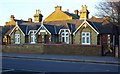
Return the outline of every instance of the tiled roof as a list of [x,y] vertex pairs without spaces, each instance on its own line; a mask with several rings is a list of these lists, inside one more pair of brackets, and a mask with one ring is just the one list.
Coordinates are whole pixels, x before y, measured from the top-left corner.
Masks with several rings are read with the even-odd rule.
[[13,28],[9,29],[5,34],[5,35],[9,35],[13,29]]
[[25,25],[27,26],[29,30],[36,30],[41,26],[39,25]]
[[50,25],[44,24],[44,25],[51,34],[55,34],[55,32],[54,25]]
[[37,23],[31,22],[24,22],[19,25],[41,25],[41,22],[35,22]]
[[90,20],[88,21],[97,22],[103,22],[104,19],[102,18],[98,18],[94,16],[93,16],[87,20]]
[[72,19],[79,19],[79,16],[75,14],[64,11],[65,15],[66,13],[67,15],[72,17]]
[[26,27],[28,26],[24,25],[19,25],[20,29],[22,30],[25,35],[26,35]]
[[19,24],[20,24],[24,22],[29,22],[24,20],[20,19],[22,20],[14,19],[16,23],[17,22]]
[[84,20],[74,19],[72,20],[68,20],[58,21],[54,21],[46,22],[46,24],[59,26],[61,25],[66,26],[67,23],[75,24],[75,28],[76,28],[81,25]]
[[[59,30],[62,29],[69,29],[72,34],[81,24],[82,24],[84,20],[76,19],[71,19],[73,20],[68,20],[54,21],[47,22],[43,24],[51,34],[58,34]],[[93,16],[92,18],[86,20],[94,29],[100,33],[113,33],[113,31],[116,32],[116,30],[113,30],[113,27],[115,27],[106,20],[102,18],[97,18]],[[23,20],[19,20],[15,19],[15,21],[17,21],[19,25],[18,25],[25,35],[28,34],[29,31],[32,30],[39,30],[37,29],[41,26],[41,22],[36,23],[32,22],[25,21]],[[12,30],[14,26],[6,26],[8,27],[3,27],[4,30],[3,30],[2,34],[5,35],[9,35],[9,34]],[[70,16],[73,16],[77,18],[77,17],[79,17],[74,14],[67,12],[63,12],[66,14]]]
[[45,24],[44,25],[48,31],[52,34],[58,34],[59,30],[64,27],[62,26],[58,26]]
[[31,30],[39,30],[37,29],[41,26],[39,25],[20,25],[21,28],[24,28],[22,29],[21,29],[24,33],[24,34],[28,35],[28,32]]
[[110,34],[115,33],[116,29],[114,31],[113,29],[113,25],[111,24],[105,24],[107,25],[102,25],[101,32],[101,33],[106,34]]
[[87,20],[87,21],[96,31],[100,33],[102,28],[102,22],[92,22]]
[[16,26],[3,26],[2,29],[2,35],[8,35],[8,33],[7,32],[15,27]]
[[103,25],[104,22],[94,22],[88,21],[93,28],[97,30],[95,31],[97,31],[102,34],[113,34],[117,33],[117,31],[115,27],[112,23],[108,23]]
[[75,30],[75,24],[67,23],[69,29],[72,34]]
[[60,29],[63,29],[65,27],[61,25],[62,26],[55,26],[57,34],[59,33]]
[[31,30],[39,30],[37,29],[41,26],[41,22],[36,23],[32,22],[24,22],[19,25],[20,27],[21,25],[21,29],[22,27],[26,29],[22,29],[22,31],[26,34],[29,34],[27,33]]
[[[28,35],[28,32],[31,30],[39,30],[37,29],[41,26],[39,25],[18,25],[19,27],[25,35]],[[9,35],[13,29],[15,27],[8,28],[7,26],[6,31],[4,35]],[[5,31],[5,30],[4,29],[4,31]]]

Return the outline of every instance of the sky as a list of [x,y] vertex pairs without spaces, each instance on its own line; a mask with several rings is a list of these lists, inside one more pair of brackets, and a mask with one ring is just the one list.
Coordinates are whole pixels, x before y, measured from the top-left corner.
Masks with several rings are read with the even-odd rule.
[[4,23],[10,20],[10,15],[14,15],[15,17],[15,19],[19,19],[28,20],[28,18],[32,18],[33,20],[33,16],[35,13],[36,9],[40,9],[41,12],[43,16],[43,19],[47,17],[49,15],[55,10],[55,6],[62,6],[62,10],[64,11],[68,11],[66,10],[69,9],[69,12],[72,13],[77,9],[80,10],[82,5],[86,4],[90,13],[90,16],[94,16],[96,11],[98,10],[95,7],[95,5],[101,1],[102,0],[1,0],[0,3],[0,25],[2,26],[6,24]]

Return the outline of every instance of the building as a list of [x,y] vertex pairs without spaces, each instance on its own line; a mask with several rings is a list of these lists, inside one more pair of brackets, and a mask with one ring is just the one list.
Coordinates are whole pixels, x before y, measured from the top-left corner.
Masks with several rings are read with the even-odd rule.
[[[55,11],[48,16],[48,17],[44,19],[44,22],[55,21],[62,20],[66,20],[79,19],[79,17],[77,13],[75,14],[76,13],[72,14],[74,13],[69,13],[69,10],[65,11],[62,11],[62,7],[60,6],[56,6],[55,9]],[[59,14],[59,15],[58,16],[58,14]]]
[[[114,53],[115,45],[119,44],[117,42],[118,36],[117,38],[118,33],[116,27],[116,26],[109,22],[109,17],[98,18],[94,16],[93,15],[90,19],[89,17],[89,13],[91,13],[87,10],[87,6],[83,4],[81,8],[79,12],[79,10],[75,10],[75,12],[73,13],[69,13],[69,11],[67,11],[68,12],[66,13],[71,14],[71,15],[67,15],[68,16],[71,17],[72,14],[80,18],[63,18],[66,17],[66,15],[62,14],[63,13],[67,12],[65,11],[62,11],[62,7],[60,6],[55,7],[55,11],[48,16],[48,17],[44,19],[44,23],[46,24],[60,26],[60,25],[64,26],[68,23],[75,25],[74,28],[75,29],[73,33],[70,33],[69,30],[71,29],[65,28],[67,29],[62,29],[63,35],[60,36],[60,41],[65,43],[72,44],[90,45],[102,45],[102,49],[104,49],[106,53],[107,51],[112,52],[112,49]],[[56,9],[57,7],[58,9],[58,10]]]
[[79,10],[75,10],[74,13],[70,13],[69,10],[65,11],[62,11],[62,7],[61,6],[57,6],[55,7],[55,11],[48,16],[44,20],[42,24],[42,19],[43,15],[42,15],[40,10],[36,10],[36,12],[34,15],[34,20],[33,22],[31,18],[28,19],[28,21],[20,20],[15,19],[15,18],[12,14],[10,18],[11,20],[8,22],[6,24],[3,28],[3,42],[9,44],[23,44],[27,43],[34,44],[38,43],[53,44],[59,43],[66,44],[71,44],[90,45],[102,45],[103,49],[108,52],[112,52],[114,50],[116,43],[116,38],[117,32],[116,28],[113,24],[108,21],[109,19],[108,17],[98,18],[94,16],[90,18],[89,17],[89,12],[86,5],[82,5],[82,6],[79,12]]
[[13,43],[18,44],[30,43],[32,39],[30,37],[33,31],[34,32],[35,32],[41,24],[43,15],[41,14],[40,10],[36,10],[36,13],[34,15],[34,21],[32,21],[32,18],[28,18],[28,21],[23,20],[21,19],[22,20],[15,19],[14,15],[11,15],[10,17],[10,21],[5,23],[5,26],[2,27],[3,31],[2,30],[2,35],[5,35],[1,38],[3,38],[3,44],[15,44]]

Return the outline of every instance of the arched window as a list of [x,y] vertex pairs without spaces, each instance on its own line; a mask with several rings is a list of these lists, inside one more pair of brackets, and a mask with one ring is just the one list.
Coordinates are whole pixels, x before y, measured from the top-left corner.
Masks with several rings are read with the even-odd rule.
[[20,44],[20,34],[15,34],[15,44]]
[[61,31],[63,31],[61,34],[61,42],[69,44],[69,32],[65,29]]
[[30,39],[31,43],[35,43],[36,42],[36,38],[35,33],[37,31],[32,30],[31,33],[31,38]]

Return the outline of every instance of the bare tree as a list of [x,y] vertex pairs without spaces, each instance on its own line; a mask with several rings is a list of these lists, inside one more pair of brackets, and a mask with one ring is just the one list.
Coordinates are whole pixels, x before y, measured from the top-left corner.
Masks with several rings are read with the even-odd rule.
[[[98,13],[96,15],[100,17],[103,17],[108,16],[109,17],[108,21],[114,25],[112,28],[113,28],[113,31],[115,31],[115,45],[120,45],[119,41],[120,42],[119,38],[120,40],[120,0],[105,0],[104,2],[100,2],[100,3],[96,5],[96,7],[98,11]],[[120,48],[120,46],[118,47]],[[120,49],[119,50],[120,53]]]
[[120,0],[115,0],[117,1],[113,0],[114,1],[108,0],[103,1],[105,2],[100,2],[100,3],[96,5],[96,7],[98,11],[98,13],[96,15],[100,17],[110,16],[108,17],[110,17],[109,21],[117,26],[119,26],[120,28]]

